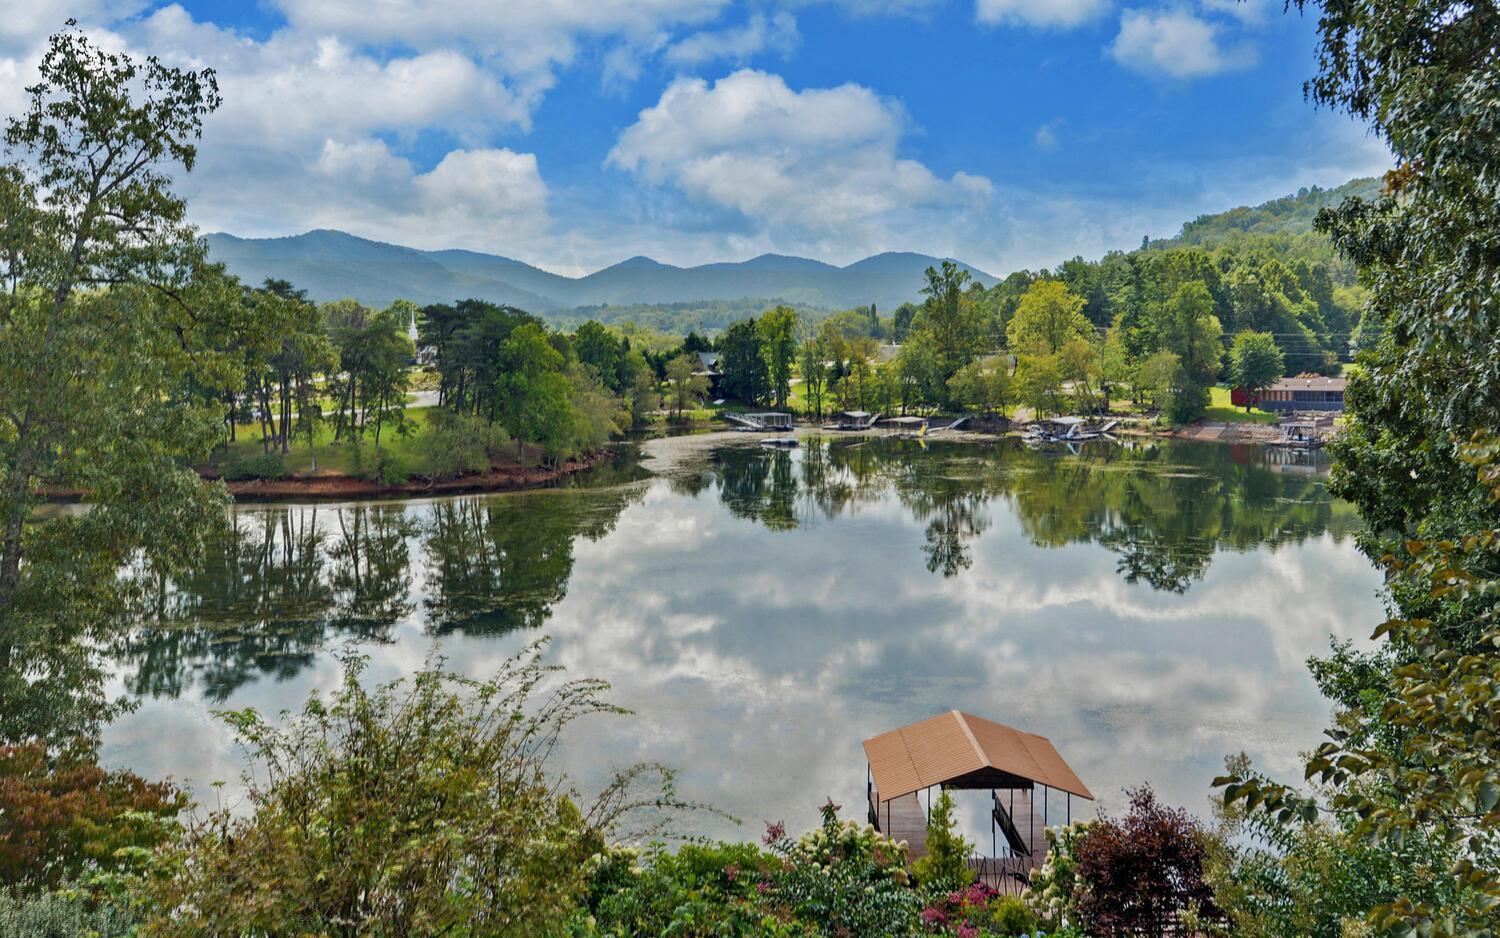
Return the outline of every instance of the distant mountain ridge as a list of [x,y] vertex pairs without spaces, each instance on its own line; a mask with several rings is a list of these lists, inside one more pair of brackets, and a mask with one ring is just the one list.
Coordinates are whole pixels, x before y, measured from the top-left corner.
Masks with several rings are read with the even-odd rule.
[[[206,235],[211,257],[248,284],[258,284],[269,277],[288,280],[318,301],[352,298],[371,306],[385,306],[399,297],[423,305],[475,298],[516,306],[541,314],[562,314],[579,307],[737,300],[748,297],[766,297],[801,306],[837,309],[873,303],[886,310],[920,298],[924,271],[943,259],[912,253],[885,253],[841,267],[805,258],[767,254],[745,261],[676,267],[640,255],[579,278],[565,277],[506,257],[459,249],[425,251],[361,238],[339,231],[322,229],[286,238],[248,239],[222,233]],[[997,282],[992,275],[958,262],[986,287]]]

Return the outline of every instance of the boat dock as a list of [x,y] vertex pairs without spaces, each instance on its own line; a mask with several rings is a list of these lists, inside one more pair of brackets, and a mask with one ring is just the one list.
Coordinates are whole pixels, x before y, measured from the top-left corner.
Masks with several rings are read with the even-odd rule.
[[[1029,886],[1030,874],[1043,864],[1047,851],[1046,828],[1050,824],[1071,822],[1073,796],[1092,801],[1092,795],[1047,739],[955,710],[866,740],[868,818],[885,835],[907,842],[910,861],[927,854],[927,825],[933,801],[933,790],[988,791],[991,826],[989,845],[976,841],[976,852],[968,861],[976,879],[1003,893],[1018,893]],[[1063,811],[1054,803],[1061,794]]]

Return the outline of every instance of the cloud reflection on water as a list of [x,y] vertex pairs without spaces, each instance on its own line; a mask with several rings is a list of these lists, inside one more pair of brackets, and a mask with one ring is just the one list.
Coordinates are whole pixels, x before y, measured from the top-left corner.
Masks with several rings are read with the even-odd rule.
[[[1200,811],[1224,755],[1243,750],[1273,771],[1291,771],[1297,750],[1313,746],[1329,710],[1306,673],[1304,658],[1327,650],[1329,634],[1361,641],[1380,616],[1377,573],[1352,545],[1353,514],[1331,501],[1317,476],[1280,472],[1228,447],[1169,445],[1136,452],[1042,457],[1014,447],[906,447],[842,442],[789,454],[739,446],[698,448],[650,483],[368,507],[240,508],[240,526],[323,530],[299,576],[200,576],[171,650],[150,630],[122,656],[121,679],[152,697],[108,733],[108,756],[153,774],[169,773],[198,785],[239,776],[238,754],[208,710],[223,705],[275,712],[337,682],[336,648],[349,641],[370,657],[372,679],[388,679],[418,668],[436,637],[453,667],[478,675],[544,632],[554,637],[550,657],[576,674],[605,677],[634,716],[582,726],[563,756],[584,790],[596,785],[605,767],[645,759],[681,767],[683,792],[746,819],[739,831],[711,821],[711,832],[754,837],[764,819],[806,825],[829,794],[858,816],[864,790],[860,739],[948,708],[962,708],[1049,736],[1095,792],[1117,805],[1119,788],[1150,779],[1167,799]],[[208,627],[251,609],[260,624],[225,635]],[[278,617],[294,593],[297,616]],[[347,533],[362,523],[367,542]]]

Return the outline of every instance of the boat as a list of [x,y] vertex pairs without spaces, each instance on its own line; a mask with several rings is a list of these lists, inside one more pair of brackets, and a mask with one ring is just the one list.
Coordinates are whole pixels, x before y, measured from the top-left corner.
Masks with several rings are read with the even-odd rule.
[[1317,422],[1312,420],[1287,420],[1280,425],[1281,435],[1279,439],[1270,441],[1269,445],[1297,449],[1314,449],[1321,448],[1325,442],[1321,428]]
[[777,438],[766,438],[759,441],[762,446],[777,448],[788,449],[797,447],[799,444],[797,439],[793,437],[781,437]]

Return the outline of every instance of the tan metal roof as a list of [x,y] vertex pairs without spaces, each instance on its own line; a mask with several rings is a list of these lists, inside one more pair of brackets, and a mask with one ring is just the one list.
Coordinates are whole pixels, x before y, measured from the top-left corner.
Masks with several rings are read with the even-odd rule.
[[880,800],[885,801],[985,770],[1000,772],[1093,800],[1091,793],[1046,738],[955,710],[867,739],[863,744]]
[[1284,391],[1323,390],[1346,390],[1347,384],[1347,379],[1342,377],[1290,377],[1282,378],[1267,388],[1267,390]]

